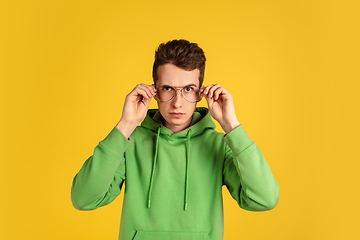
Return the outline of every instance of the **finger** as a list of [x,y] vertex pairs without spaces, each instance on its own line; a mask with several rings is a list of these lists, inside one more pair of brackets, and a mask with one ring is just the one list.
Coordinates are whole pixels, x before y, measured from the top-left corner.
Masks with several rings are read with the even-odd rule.
[[143,84],[142,85],[138,85],[137,88],[137,93],[142,95],[143,97],[148,98],[152,98],[154,94],[151,90],[151,87],[147,85]]
[[149,97],[145,90],[144,90],[139,87],[134,88],[133,91],[126,97],[131,101],[137,101],[135,102],[141,101],[146,98],[150,98]]
[[220,88],[222,87],[218,84],[215,85],[213,85],[209,90],[208,95],[209,97],[213,97],[214,93],[214,91],[215,91]]
[[211,109],[214,103],[214,102],[213,98],[208,98],[206,95],[205,97],[207,104],[208,108]]
[[151,90],[150,91],[151,87],[149,85],[143,84],[138,85],[139,88],[146,92],[149,97],[153,96],[152,95]]
[[146,85],[147,87],[147,89],[149,89],[153,96],[154,95],[156,94],[156,89],[154,85],[154,84],[150,85]]
[[142,96],[140,97],[146,98],[150,98],[149,92],[148,94],[145,89],[138,87],[140,88],[137,88],[134,94],[138,96],[138,97]]
[[157,91],[154,85],[154,84],[148,86],[147,87],[150,91],[152,94],[152,96],[156,95],[156,91]]
[[208,85],[210,86],[205,86],[207,87],[203,86],[203,94],[206,95],[208,94],[209,90],[212,86],[215,86],[213,85]]
[[147,109],[149,107],[151,100],[151,98],[145,98],[143,101],[143,102]]
[[223,87],[219,87],[221,88],[216,89],[213,94],[214,95],[214,99],[216,102],[219,98],[219,96],[225,92],[225,89]]

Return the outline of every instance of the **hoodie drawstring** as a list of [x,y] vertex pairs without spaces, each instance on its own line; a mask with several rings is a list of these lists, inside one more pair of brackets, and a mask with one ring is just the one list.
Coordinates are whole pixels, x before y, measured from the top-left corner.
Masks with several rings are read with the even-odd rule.
[[[184,211],[186,211],[188,207],[188,196],[189,176],[189,172],[190,152],[190,135],[191,129],[189,129],[187,134],[186,151],[186,165],[185,186],[184,205]],[[147,207],[150,208],[151,206],[151,199],[153,183],[154,176],[158,154],[158,147],[160,135],[160,131],[161,125],[158,129],[156,142],[155,153],[152,169],[150,182],[148,196]]]
[[153,185],[154,173],[156,168],[156,164],[158,152],[158,148],[160,132],[161,126],[158,128],[157,137],[155,150],[155,154],[152,169],[150,183],[149,187],[148,200],[147,207],[150,208],[151,204],[152,187]]
[[189,172],[190,150],[190,134],[191,130],[190,128],[187,135],[186,152],[186,170],[185,187],[185,194],[184,205],[184,209],[186,212],[188,205],[188,194],[189,176]]

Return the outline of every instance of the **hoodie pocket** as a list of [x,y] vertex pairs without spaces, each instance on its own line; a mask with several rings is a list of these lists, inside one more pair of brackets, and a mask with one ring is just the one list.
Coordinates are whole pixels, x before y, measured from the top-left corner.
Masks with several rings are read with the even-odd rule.
[[137,230],[135,236],[132,240],[209,240],[209,237],[207,232],[183,232],[163,231],[147,231]]

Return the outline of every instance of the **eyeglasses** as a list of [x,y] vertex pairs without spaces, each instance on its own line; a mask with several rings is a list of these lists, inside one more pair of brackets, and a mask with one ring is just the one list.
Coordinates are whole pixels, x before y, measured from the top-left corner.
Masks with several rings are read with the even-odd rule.
[[186,86],[181,88],[177,88],[169,86],[164,85],[157,88],[156,97],[157,100],[161,102],[167,102],[173,99],[179,90],[181,94],[185,100],[191,103],[195,103],[200,101],[201,100],[200,89],[195,86],[189,85],[191,86]]

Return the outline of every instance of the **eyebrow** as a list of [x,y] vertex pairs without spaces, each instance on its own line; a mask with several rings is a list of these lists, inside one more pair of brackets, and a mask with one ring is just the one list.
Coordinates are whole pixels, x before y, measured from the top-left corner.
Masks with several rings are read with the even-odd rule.
[[166,84],[158,87],[166,87],[179,88],[183,88],[193,86],[198,87],[194,84],[190,84],[183,86],[174,86],[166,85]]

